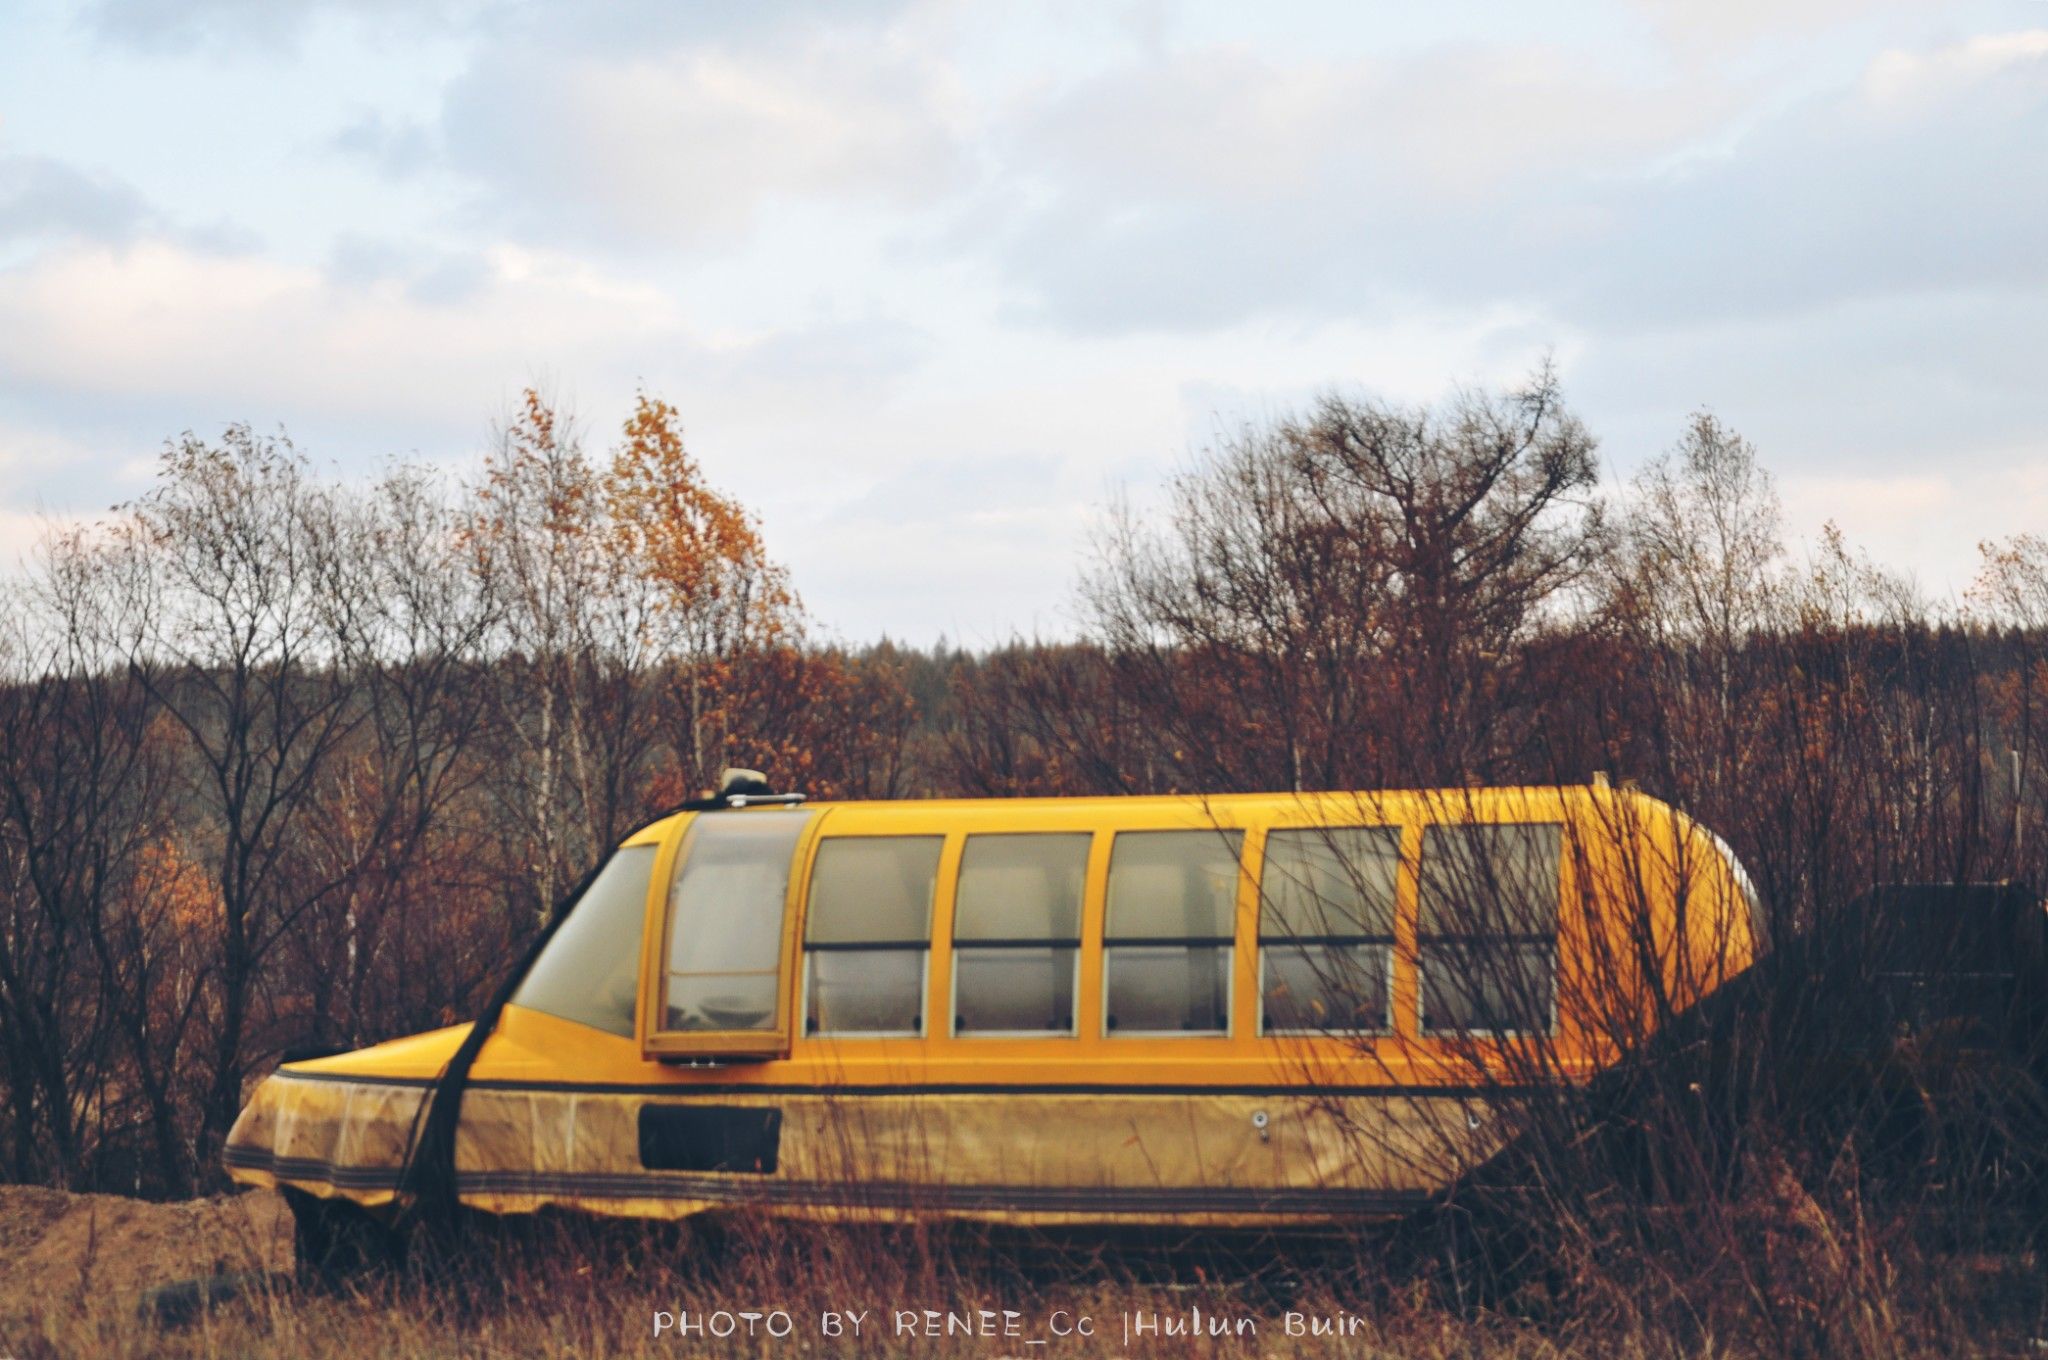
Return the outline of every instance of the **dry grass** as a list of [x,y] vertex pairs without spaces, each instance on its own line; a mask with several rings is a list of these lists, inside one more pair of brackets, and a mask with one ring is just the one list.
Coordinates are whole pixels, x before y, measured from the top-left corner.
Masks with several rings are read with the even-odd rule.
[[[220,1266],[280,1267],[274,1199],[263,1195],[185,1205],[154,1205],[11,1190],[0,1193],[0,1354],[16,1359],[290,1356],[307,1360],[427,1357],[841,1356],[855,1354],[981,1357],[1110,1355],[1485,1357],[1989,1356],[2031,1353],[2030,1330],[2009,1306],[2039,1271],[2031,1258],[1900,1260],[1806,1204],[1775,1207],[1750,1298],[1735,1271],[1702,1279],[1696,1297],[1669,1296],[1582,1265],[1488,1311],[1453,1313],[1421,1283],[1398,1284],[1371,1268],[1371,1246],[1307,1255],[1248,1250],[1230,1258],[1097,1253],[929,1231],[733,1222],[704,1231],[598,1232],[579,1222],[544,1222],[521,1234],[476,1234],[431,1269],[362,1278],[330,1290],[297,1287],[286,1273],[257,1274],[239,1296],[170,1325],[137,1309],[143,1288]],[[658,1316],[687,1316],[733,1334],[655,1331]],[[860,1337],[824,1330],[822,1317],[865,1311]],[[1055,1335],[1087,1317],[1093,1335]],[[749,1337],[742,1312],[769,1313]],[[99,1223],[87,1258],[78,1229]],[[1199,1316],[1203,1337],[1174,1334]]]

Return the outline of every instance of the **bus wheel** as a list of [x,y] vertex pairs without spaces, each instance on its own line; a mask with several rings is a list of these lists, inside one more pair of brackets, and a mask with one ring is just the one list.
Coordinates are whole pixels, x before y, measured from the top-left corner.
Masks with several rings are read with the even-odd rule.
[[289,1187],[283,1192],[294,1219],[294,1240],[298,1279],[307,1285],[330,1286],[366,1272],[395,1268],[404,1259],[404,1239],[350,1200],[321,1198]]

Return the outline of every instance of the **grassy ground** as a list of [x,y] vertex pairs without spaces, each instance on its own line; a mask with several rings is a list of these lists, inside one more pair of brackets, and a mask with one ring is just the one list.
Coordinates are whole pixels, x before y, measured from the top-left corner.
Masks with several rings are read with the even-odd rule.
[[[0,1358],[293,1356],[296,1360],[366,1360],[370,1357],[934,1356],[939,1357],[1219,1356],[1479,1358],[1836,1355],[1946,1356],[2039,1354],[2030,1338],[1971,1316],[1974,1299],[2035,1268],[2031,1261],[1954,1263],[1956,1289],[1939,1308],[1910,1307],[1896,1273],[1825,1288],[1788,1277],[1784,1288],[1818,1295],[1790,1302],[1793,1330],[1745,1321],[1743,1311],[1645,1309],[1593,1286],[1574,1309],[1535,1320],[1511,1301],[1492,1311],[1449,1312],[1417,1286],[1393,1286],[1359,1268],[1360,1254],[1341,1250],[1311,1259],[1242,1253],[1229,1262],[1032,1249],[934,1233],[734,1224],[717,1233],[597,1234],[573,1224],[471,1243],[435,1272],[376,1276],[323,1290],[291,1283],[289,1224],[274,1196],[255,1195],[178,1205],[0,1189]],[[237,1273],[239,1292],[170,1322],[157,1315],[151,1287],[219,1270]]]

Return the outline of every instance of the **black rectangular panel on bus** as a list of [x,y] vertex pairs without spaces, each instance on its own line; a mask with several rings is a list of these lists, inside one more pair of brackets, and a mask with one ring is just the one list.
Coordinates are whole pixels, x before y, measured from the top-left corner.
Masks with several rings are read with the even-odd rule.
[[643,1166],[651,1170],[699,1171],[774,1174],[777,1169],[782,1111],[775,1107],[671,1106],[648,1104],[641,1108],[639,1122],[639,1150]]

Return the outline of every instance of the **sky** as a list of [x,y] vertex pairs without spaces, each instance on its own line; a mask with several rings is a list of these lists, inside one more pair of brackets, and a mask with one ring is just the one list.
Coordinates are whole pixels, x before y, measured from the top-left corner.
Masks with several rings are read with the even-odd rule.
[[2048,525],[2048,0],[1516,0],[1488,3],[861,0],[678,4],[663,0],[5,0],[0,3],[0,562],[17,562],[49,524],[96,515],[146,489],[166,438],[240,423],[279,430],[342,477],[414,457],[469,475],[524,386],[547,388],[604,447],[640,388],[674,402],[709,479],[750,506],[826,636],[985,645],[1076,628],[1075,581],[1106,503],[1126,489],[1141,503],[1220,435],[1333,393],[1411,403],[1518,380],[1549,355],[1616,485],[1676,441],[1690,412],[1707,408],[1757,444],[1802,543],[1828,521],[1939,599],[1967,587],[1980,541]]

